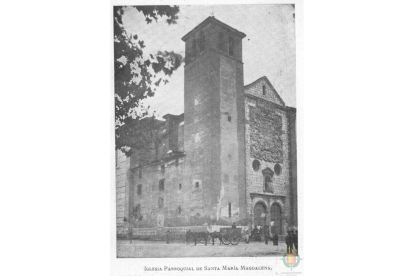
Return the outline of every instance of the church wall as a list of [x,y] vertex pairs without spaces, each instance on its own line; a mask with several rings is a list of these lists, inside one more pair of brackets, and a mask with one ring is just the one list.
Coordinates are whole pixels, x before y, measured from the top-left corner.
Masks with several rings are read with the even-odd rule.
[[[208,224],[227,224],[238,222],[246,225],[248,221],[253,222],[253,207],[258,202],[264,202],[269,216],[271,205],[276,202],[281,208],[283,219],[289,223],[295,223],[296,212],[289,207],[297,203],[291,195],[295,193],[296,173],[291,168],[297,164],[291,160],[295,154],[296,144],[290,143],[289,139],[295,139],[291,126],[295,121],[294,115],[295,110],[285,107],[283,102],[265,77],[245,87],[243,77],[242,48],[242,38],[221,25],[209,24],[202,27],[205,38],[205,48],[201,51],[197,42],[196,53],[192,52],[192,42],[199,37],[199,30],[186,40],[186,61],[184,77],[184,105],[185,115],[165,115],[165,121],[157,121],[157,131],[163,138],[160,143],[145,151],[138,151],[130,158],[118,157],[117,170],[117,226],[125,225],[123,218],[130,218],[134,228],[181,227]],[[264,169],[273,174],[268,189],[264,189]],[[234,43],[235,47],[233,57],[228,52],[229,36]],[[224,34],[224,50],[218,47],[218,38],[220,33]],[[260,168],[254,171],[252,164],[257,159],[260,163]],[[280,175],[274,173],[276,163],[281,165]],[[164,182],[164,188],[160,190],[160,181]],[[138,194],[138,184],[142,193]]]
[[117,233],[122,235],[125,230],[126,222],[123,220],[129,218],[129,184],[128,180],[129,158],[124,155],[121,151],[117,151],[116,154],[116,217]]
[[[140,205],[139,212],[134,223],[134,227],[148,227],[181,226],[189,225],[193,218],[191,218],[191,201],[193,200],[191,184],[186,181],[185,170],[185,157],[181,157],[176,159],[172,159],[168,161],[135,169],[133,172],[133,185],[134,203],[133,208]],[[164,189],[160,191],[160,181],[164,179]],[[138,194],[138,185],[142,185],[141,194]]]
[[289,108],[287,112],[288,117],[289,129],[289,135],[290,165],[291,169],[290,171],[291,193],[291,223],[298,226],[298,205],[297,182],[297,154],[296,131],[296,108]]
[[220,56],[220,111],[221,115],[220,122],[220,147],[221,151],[220,155],[221,165],[221,188],[219,202],[220,210],[219,217],[231,221],[238,221],[240,217],[238,183],[239,179],[238,162],[239,143],[237,134],[238,124],[238,117],[236,96],[237,96],[236,78],[237,72],[236,70],[237,62],[225,56]]
[[[210,51],[206,50],[191,63],[186,65],[185,70],[185,90],[184,105],[185,111],[184,122],[184,149],[186,153],[186,168],[184,172],[186,182],[192,183],[191,204],[191,210],[194,216],[198,214],[205,219],[213,219],[217,211],[217,199],[220,192],[219,188],[220,172],[219,150],[220,146],[219,100],[219,85],[218,78],[219,58]],[[206,30],[206,38],[209,34]],[[194,188],[197,184],[199,188]]]
[[[253,220],[253,209],[255,204],[259,201],[263,201],[267,209],[268,218],[266,223],[270,223],[269,213],[272,204],[277,203],[282,209],[282,215],[289,224],[290,210],[290,170],[289,159],[288,126],[288,120],[286,112],[283,108],[272,103],[259,98],[250,96],[245,99],[246,118],[246,177],[247,211]],[[278,155],[267,155],[269,149],[271,151],[276,149],[269,146],[268,141],[275,141],[275,136],[270,132],[266,132],[266,122],[272,121],[276,124],[279,119],[274,118],[280,118],[282,135],[280,135],[281,149],[282,156]],[[280,164],[282,169],[280,175],[273,174],[270,187],[273,192],[264,192],[264,176],[262,172],[265,168],[270,168],[274,173],[274,167],[277,163]],[[260,136],[264,138],[260,143],[252,141],[251,137],[253,131],[260,131]],[[253,120],[253,112],[257,112],[264,116],[263,122],[259,119]],[[252,163],[256,158],[260,163],[260,168],[255,172]],[[252,149],[252,144],[260,150],[259,156],[254,156],[254,152]]]

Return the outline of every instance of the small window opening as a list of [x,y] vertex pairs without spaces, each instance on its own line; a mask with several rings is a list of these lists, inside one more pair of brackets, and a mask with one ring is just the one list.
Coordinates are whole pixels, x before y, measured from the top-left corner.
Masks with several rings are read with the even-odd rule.
[[199,188],[199,182],[195,182],[195,187],[198,188]]
[[223,51],[224,49],[224,37],[223,33],[219,33],[219,38],[218,47],[220,51]]
[[141,184],[137,186],[137,194],[140,195],[142,194],[142,185]]
[[265,176],[265,184],[264,182],[265,186],[265,191],[270,191],[270,188],[271,180],[270,176]]
[[264,84],[262,87],[263,95],[266,95],[266,87]]
[[201,30],[199,36],[198,40],[199,48],[200,52],[204,51],[205,45],[205,38],[203,30],[202,32]]
[[133,208],[133,214],[138,220],[142,220],[141,211],[141,206],[142,205],[138,204]]
[[231,118],[232,119],[230,115],[228,117],[228,122],[231,122]]
[[164,187],[165,189],[164,185],[165,179],[161,179],[159,182],[159,189],[160,191],[164,191]]
[[178,206],[177,210],[179,215],[180,213],[181,215],[182,210],[181,206]]
[[229,53],[230,55],[234,55],[234,41],[233,37],[229,37]]
[[229,217],[231,217],[231,202],[229,202],[228,205],[228,209]]
[[252,168],[253,166],[254,171],[258,171],[260,167],[260,162],[258,160],[254,160],[252,164]]
[[140,170],[138,176],[140,180],[142,177],[142,170]]
[[282,169],[280,164],[276,164],[274,167],[274,170],[276,175],[280,175]]
[[182,188],[182,184],[180,182],[179,186],[179,190],[183,189]]
[[193,39],[192,44],[192,56],[195,57],[196,57],[196,39]]

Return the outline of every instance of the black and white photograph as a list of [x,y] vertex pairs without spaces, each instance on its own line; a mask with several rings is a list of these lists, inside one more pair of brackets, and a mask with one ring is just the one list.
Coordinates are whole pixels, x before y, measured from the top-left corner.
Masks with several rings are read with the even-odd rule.
[[298,207],[296,95],[296,55],[295,4],[229,5],[113,6],[114,30],[114,83],[116,163],[116,229],[116,258],[251,257],[285,257],[286,266],[297,266],[300,259]]
[[26,1],[2,2],[1,28],[3,36],[0,66],[2,70],[1,201],[1,275],[25,275],[197,276],[410,275],[414,225],[411,220],[414,146],[412,65],[414,61],[412,1],[393,3],[389,1],[269,0],[194,0]]

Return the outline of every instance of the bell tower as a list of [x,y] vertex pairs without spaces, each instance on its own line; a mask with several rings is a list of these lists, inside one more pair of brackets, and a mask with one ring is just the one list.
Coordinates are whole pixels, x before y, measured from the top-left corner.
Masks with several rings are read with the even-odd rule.
[[184,82],[184,149],[186,153],[186,167],[185,171],[186,181],[191,185],[190,190],[191,210],[201,216],[208,216],[212,219],[220,219],[232,222],[246,218],[245,135],[244,90],[242,51],[242,39],[247,35],[235,29],[212,17],[209,17],[182,38],[185,43],[185,56],[186,60]]

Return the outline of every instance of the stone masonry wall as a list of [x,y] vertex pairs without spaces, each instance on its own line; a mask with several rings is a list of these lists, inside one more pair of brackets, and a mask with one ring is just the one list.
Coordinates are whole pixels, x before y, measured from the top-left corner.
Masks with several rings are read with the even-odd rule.
[[231,221],[236,221],[240,220],[239,196],[238,188],[239,176],[238,165],[239,157],[238,159],[239,143],[237,135],[238,119],[236,96],[237,96],[236,81],[236,70],[237,62],[225,56],[220,56],[220,114],[220,140],[221,180],[220,196],[218,202],[219,209],[217,217]]
[[[134,206],[139,211],[133,224],[137,227],[153,227],[174,226],[185,225],[190,209],[187,203],[191,199],[189,187],[191,183],[184,181],[184,166],[185,156],[171,160],[137,168],[133,172],[133,184]],[[160,190],[160,181],[164,181],[164,188]],[[141,194],[138,194],[138,185],[141,185]]]
[[128,209],[129,201],[129,189],[128,180],[129,158],[124,155],[121,151],[117,151],[116,156],[116,218],[117,232],[122,231],[121,229],[127,225],[124,221],[125,217],[127,220],[129,216],[129,207]]
[[[277,97],[273,93],[267,93],[263,95],[261,86],[266,85],[266,91],[272,91],[272,87],[269,87],[267,81],[261,81],[245,89],[245,93],[252,96],[246,96],[245,102],[246,126],[246,175],[247,211],[250,215],[253,222],[253,210],[256,203],[260,202],[264,204],[266,208],[267,218],[267,223],[270,224],[270,212],[271,206],[275,203],[281,207],[282,215],[285,224],[289,222],[291,212],[290,208],[290,184],[289,147],[289,137],[288,133],[289,125],[286,111]],[[268,158],[260,158],[253,156],[251,148],[252,139],[251,138],[252,131],[258,131],[252,129],[251,114],[255,108],[255,111],[267,110],[268,114],[276,118],[281,118],[282,126],[281,125],[282,135],[279,136],[282,147],[282,156],[277,154]],[[278,163],[281,167],[280,175],[273,174],[271,180],[270,189],[274,192],[264,192],[264,176],[262,170],[268,168],[274,172],[274,166]],[[256,158],[260,163],[260,168],[255,172],[252,164]],[[259,135],[270,135],[271,133],[264,132]],[[269,161],[264,159],[272,159],[275,158],[276,160]],[[266,139],[277,139],[270,136]],[[266,117],[266,122],[270,119]]]

